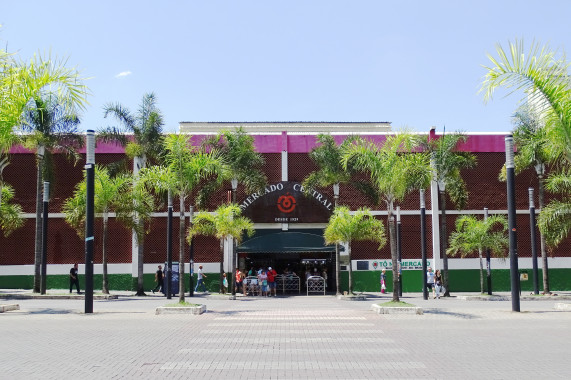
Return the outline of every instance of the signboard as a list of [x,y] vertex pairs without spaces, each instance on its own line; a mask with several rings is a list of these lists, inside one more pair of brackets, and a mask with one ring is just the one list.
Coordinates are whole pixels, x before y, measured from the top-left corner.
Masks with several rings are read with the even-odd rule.
[[334,200],[315,190],[311,189],[307,195],[304,192],[304,188],[300,183],[284,181],[269,185],[263,190],[249,195],[239,205],[242,210],[242,214],[250,219],[255,223],[327,223],[334,209]]
[[[401,260],[401,270],[417,270],[422,269],[422,260],[411,259],[409,260]],[[372,261],[372,270],[392,269],[392,260],[376,260]],[[427,267],[431,265],[431,260],[427,260]]]

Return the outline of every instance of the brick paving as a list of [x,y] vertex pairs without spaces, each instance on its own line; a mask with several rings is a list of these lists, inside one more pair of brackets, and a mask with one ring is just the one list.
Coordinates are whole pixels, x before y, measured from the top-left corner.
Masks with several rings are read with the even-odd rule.
[[521,313],[511,313],[511,301],[464,301],[454,298],[423,301],[420,295],[406,294],[403,300],[424,308],[424,315],[379,315],[370,310],[371,304],[388,300],[389,296],[372,294],[368,301],[341,301],[332,296],[299,296],[283,298],[243,298],[233,301],[197,297],[192,301],[207,304],[207,313],[200,315],[154,315],[155,308],[171,302],[159,296],[139,297],[121,297],[117,300],[94,301],[94,314],[83,315],[84,301],[80,299],[55,300],[51,299],[4,300],[0,303],[18,303],[21,309],[0,314],[1,347],[0,378],[15,379],[51,379],[74,378],[94,379],[177,378],[220,379],[355,379],[410,378],[474,379],[485,378],[569,378],[571,343],[571,312],[553,310],[556,300],[521,301]]

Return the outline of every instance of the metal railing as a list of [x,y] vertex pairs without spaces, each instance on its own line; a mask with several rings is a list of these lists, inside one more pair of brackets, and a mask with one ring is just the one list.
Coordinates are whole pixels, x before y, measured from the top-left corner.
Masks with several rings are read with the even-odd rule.
[[326,283],[324,278],[320,276],[309,276],[306,281],[307,295],[309,295],[309,293],[321,293],[326,294],[326,287],[325,283]]
[[291,292],[296,292],[301,293],[300,278],[296,275],[277,275],[275,278],[276,285],[276,289],[281,291],[282,293]]

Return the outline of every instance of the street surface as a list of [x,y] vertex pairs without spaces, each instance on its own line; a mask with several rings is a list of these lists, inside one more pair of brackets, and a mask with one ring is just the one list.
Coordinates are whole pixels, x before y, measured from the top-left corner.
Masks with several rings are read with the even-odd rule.
[[375,293],[366,301],[341,301],[332,296],[250,297],[236,300],[214,299],[198,296],[186,300],[207,305],[207,313],[200,315],[155,315],[155,308],[171,302],[157,295],[138,297],[121,295],[118,300],[94,301],[94,314],[84,315],[84,300],[51,300],[41,299],[19,300],[0,300],[0,304],[19,304],[22,310],[0,313],[1,348],[0,379],[258,379],[370,379],[393,378],[452,379],[566,379],[571,377],[571,312],[553,310],[557,300],[521,301],[521,313],[511,312],[511,301],[468,301],[452,298],[423,301],[421,294],[405,294],[403,300],[424,308],[424,315],[379,315],[370,310],[371,304],[388,301],[391,296]]

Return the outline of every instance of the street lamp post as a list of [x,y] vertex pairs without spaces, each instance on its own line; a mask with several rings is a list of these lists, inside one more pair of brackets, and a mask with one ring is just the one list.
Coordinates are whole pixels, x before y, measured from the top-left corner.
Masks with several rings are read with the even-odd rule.
[[40,292],[42,295],[46,294],[47,272],[47,241],[48,223],[49,189],[49,182],[44,181],[43,199],[43,203],[42,238],[42,250],[41,273],[41,277]]
[[94,240],[94,188],[95,166],[95,135],[93,130],[87,130],[86,137],[86,163],[85,167],[86,173],[86,222],[85,245],[85,314],[93,313],[93,262]]
[[166,280],[166,295],[167,299],[172,299],[172,236],[172,229],[173,207],[173,199],[171,190],[168,190],[168,201],[167,224],[167,262],[166,269],[167,273]]
[[507,189],[508,217],[509,234],[510,262],[511,298],[512,298],[512,311],[520,312],[519,279],[517,244],[517,231],[516,216],[515,193],[515,176],[514,153],[513,136],[508,134],[505,138],[506,169]]
[[426,285],[427,281],[427,264],[426,241],[426,222],[425,217],[426,213],[425,198],[425,190],[420,188],[420,204],[421,244],[422,270],[422,279],[423,299],[428,301],[428,290]]
[[528,189],[529,195],[529,200],[530,222],[531,244],[532,258],[533,278],[534,294],[539,294],[538,275],[538,265],[536,241],[536,223],[534,201],[534,191],[533,187]]
[[[340,287],[340,261],[339,244],[335,242],[335,263],[336,267],[335,272],[336,290],[336,294],[339,295],[341,294]],[[339,195],[339,183],[334,183],[333,186],[334,197],[335,209],[336,209],[338,205]],[[348,264],[351,265],[351,263]]]
[[[232,241],[232,273],[231,277],[232,281],[231,287],[232,291],[232,296],[235,300],[236,292],[236,284],[237,280],[236,275],[236,269],[238,265],[237,263],[236,244],[236,240],[233,236]],[[236,192],[238,181],[235,177],[231,180],[232,192],[232,203],[235,204],[236,202]]]
[[[191,236],[189,244],[190,255],[189,264],[189,273],[190,271],[189,280],[189,287],[190,289],[189,294],[190,298],[194,296],[194,282],[193,278],[194,270],[194,240],[192,236]],[[194,212],[194,208],[191,204],[189,207],[189,228],[192,229],[193,225]]]
[[[486,251],[486,260],[487,280],[487,289],[488,295],[492,295],[492,287],[491,266],[491,253],[489,248],[487,248]],[[486,220],[488,217],[488,208],[484,208],[484,219]]]
[[402,260],[401,237],[401,223],[400,206],[397,206],[396,208],[397,228],[396,226],[397,249],[398,271],[399,294],[399,297],[402,297]]

